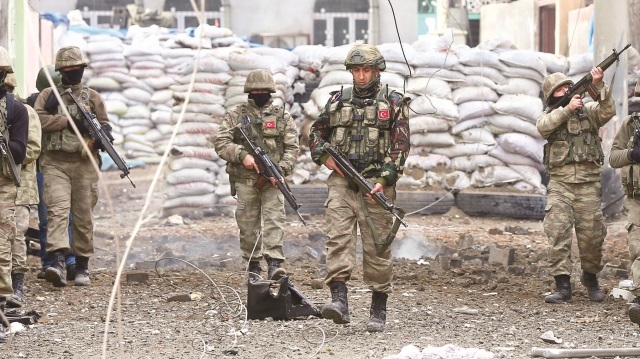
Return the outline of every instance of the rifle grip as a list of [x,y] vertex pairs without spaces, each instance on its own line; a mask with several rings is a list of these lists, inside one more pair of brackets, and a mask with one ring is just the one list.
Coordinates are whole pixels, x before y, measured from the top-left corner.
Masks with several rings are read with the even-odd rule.
[[265,177],[266,176],[261,175],[258,179],[253,186],[253,189],[257,191],[261,191],[267,183],[271,184],[270,180]]

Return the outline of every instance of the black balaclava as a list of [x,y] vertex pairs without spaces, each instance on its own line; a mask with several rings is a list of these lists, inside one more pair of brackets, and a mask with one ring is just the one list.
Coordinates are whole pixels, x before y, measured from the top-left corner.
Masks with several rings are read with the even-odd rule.
[[548,105],[549,107],[553,106],[559,102],[563,97],[564,96],[551,96],[548,101]]
[[8,73],[6,70],[0,70],[0,98],[6,97],[5,96],[7,92],[7,88],[4,82]]
[[254,101],[256,105],[260,108],[264,106],[271,98],[271,93],[248,93],[248,98]]
[[369,83],[363,86],[356,85],[355,78],[353,82],[354,96],[361,98],[369,98],[375,95],[379,90],[381,86],[380,74],[379,72],[376,76],[371,79]]
[[76,85],[80,83],[82,79],[84,70],[84,67],[79,67],[81,68],[71,70],[67,70],[61,69],[60,72],[62,76],[61,82],[65,85]]

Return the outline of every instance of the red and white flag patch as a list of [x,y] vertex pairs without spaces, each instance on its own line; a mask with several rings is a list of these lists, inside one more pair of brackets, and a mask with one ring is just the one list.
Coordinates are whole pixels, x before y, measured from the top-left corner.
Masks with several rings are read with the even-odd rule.
[[265,122],[265,128],[276,128],[276,122],[274,121],[267,121],[269,122]]
[[382,110],[378,110],[378,118],[381,119],[389,119],[390,115],[389,110],[387,109],[380,109]]

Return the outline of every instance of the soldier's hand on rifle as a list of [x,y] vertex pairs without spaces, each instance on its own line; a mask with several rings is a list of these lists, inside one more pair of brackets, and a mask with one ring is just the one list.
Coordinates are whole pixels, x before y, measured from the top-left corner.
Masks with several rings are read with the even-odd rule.
[[628,153],[628,159],[635,163],[640,163],[640,144],[636,144]]
[[582,108],[583,104],[583,103],[582,99],[580,95],[575,95],[570,101],[569,105],[568,105],[571,110],[574,111],[578,110],[578,109]]
[[[89,130],[88,129],[84,123],[84,121],[80,119],[73,119],[73,121],[78,129],[79,133],[83,135],[89,134]],[[73,130],[71,123],[67,120],[67,126],[68,130],[75,133]]]
[[382,184],[378,183],[375,183],[370,193],[367,194],[367,197],[373,201],[371,202],[375,202],[375,201],[372,196],[374,194],[378,192],[380,192],[384,194],[383,192],[383,188]]
[[325,166],[331,170],[336,171],[340,176],[345,177],[344,175],[334,160],[330,155],[325,163]]
[[244,167],[249,170],[253,169],[258,173],[260,173],[259,169],[256,163],[254,158],[251,154],[247,154],[244,159],[243,162]]
[[602,82],[604,75],[604,71],[599,67],[595,67],[590,70],[590,73],[593,79],[592,82],[594,84],[598,84]]
[[[278,188],[276,179],[273,177],[269,177],[269,179],[274,188]],[[281,176],[279,179],[281,183],[284,183],[284,180]]]

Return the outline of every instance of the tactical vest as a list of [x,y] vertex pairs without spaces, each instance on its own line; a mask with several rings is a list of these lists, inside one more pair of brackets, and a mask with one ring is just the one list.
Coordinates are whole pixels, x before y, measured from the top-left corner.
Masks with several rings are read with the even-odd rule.
[[600,166],[604,163],[604,155],[601,144],[601,139],[598,132],[598,126],[580,110],[579,114],[574,113],[566,123],[555,130],[549,137],[544,147],[544,163],[546,168],[549,169],[573,163],[592,162]]
[[329,104],[328,113],[332,130],[330,140],[331,144],[341,150],[359,172],[363,170],[373,163],[383,163],[390,143],[390,129],[392,121],[392,114],[390,110],[388,87],[384,86],[378,93],[376,99],[358,99],[354,101],[352,87],[343,88],[341,99]]
[[[0,132],[4,137],[7,144],[7,148],[10,138],[7,123],[9,114],[7,102],[8,97],[13,101],[14,97],[8,93],[0,99]],[[2,171],[1,172],[2,176],[7,178],[12,179],[10,168],[9,161],[5,161],[1,155],[0,158]],[[18,171],[20,170],[20,166],[16,166]],[[13,108],[13,104],[11,104],[11,108]]]
[[[43,132],[42,137],[42,151],[62,151],[70,153],[82,153],[83,147],[74,131],[67,128],[65,128],[59,131],[49,132]],[[89,88],[83,86],[80,97],[76,100],[85,108],[86,112],[91,110],[91,105],[89,99]],[[68,111],[72,118],[79,119],[83,117],[80,111],[75,104],[66,105]],[[65,116],[61,103],[59,104],[57,114]],[[61,93],[65,90],[59,85],[56,89]],[[90,138],[86,135],[86,141]]]
[[[279,106],[272,106],[262,113],[262,117],[254,118],[253,119],[245,103],[238,106],[239,117],[236,119],[236,123],[248,124],[244,117],[248,116],[250,120],[250,125],[244,128],[248,135],[258,147],[262,148],[269,156],[272,161],[276,164],[281,160],[284,155],[284,141],[286,125],[286,121],[284,117],[284,110]],[[249,152],[250,147],[243,137],[238,131],[234,131],[234,143],[242,144]]]
[[[622,167],[621,172],[621,179],[623,188],[627,196],[631,198],[636,198],[636,196],[640,195],[640,164],[631,163],[633,164]],[[640,131],[640,114],[636,113],[632,113],[629,123],[633,123],[635,129],[634,133],[628,141],[626,149],[632,149],[634,146],[636,132]]]

